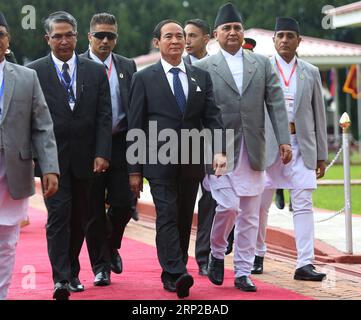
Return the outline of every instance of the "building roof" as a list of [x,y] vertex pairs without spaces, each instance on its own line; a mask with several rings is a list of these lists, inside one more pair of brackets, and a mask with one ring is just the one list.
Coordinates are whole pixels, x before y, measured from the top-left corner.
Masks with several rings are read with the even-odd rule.
[[[299,57],[317,66],[321,69],[328,69],[332,67],[336,67],[340,68],[349,66],[353,64],[361,64],[361,45],[347,43],[305,36],[302,36],[302,41],[298,49],[298,53]],[[245,31],[245,36],[256,40],[257,44],[254,50],[254,52],[268,56],[271,56],[275,54],[274,44],[272,39],[274,31],[253,28]],[[137,57],[135,59],[138,69],[154,63],[161,58],[159,52],[150,53],[150,54]],[[208,51],[211,55],[216,53],[219,49],[218,42],[213,38],[208,45]]]
[[358,1],[353,3],[332,9],[326,11],[325,14],[331,16],[331,19],[333,28],[345,27],[349,26],[350,27],[354,27],[361,26],[361,1]]

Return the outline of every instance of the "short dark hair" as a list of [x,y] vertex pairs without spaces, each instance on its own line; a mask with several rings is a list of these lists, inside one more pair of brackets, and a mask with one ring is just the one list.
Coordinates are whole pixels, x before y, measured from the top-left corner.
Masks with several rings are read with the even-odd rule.
[[111,14],[107,13],[100,13],[93,15],[93,16],[90,22],[90,30],[92,30],[96,25],[100,24],[115,25],[117,28],[117,22],[115,16]]
[[161,30],[163,26],[170,23],[174,23],[177,24],[182,28],[184,36],[185,36],[185,33],[183,29],[183,26],[179,21],[171,19],[167,19],[158,23],[155,27],[153,31],[153,38],[160,40],[161,36]]
[[45,19],[44,24],[45,31],[49,34],[52,30],[52,24],[55,23],[59,23],[64,22],[70,24],[75,32],[77,31],[77,22],[75,18],[70,14],[64,11],[59,11],[52,13]]
[[191,20],[187,20],[184,25],[187,26],[189,24],[191,24],[197,27],[202,30],[203,34],[205,35],[210,34],[210,27],[208,23],[204,20],[200,19],[189,19]]

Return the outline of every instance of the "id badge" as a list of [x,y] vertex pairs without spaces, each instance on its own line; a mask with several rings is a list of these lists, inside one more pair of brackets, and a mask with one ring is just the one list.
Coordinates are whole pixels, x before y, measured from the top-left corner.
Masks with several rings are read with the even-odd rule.
[[294,109],[294,94],[284,91],[285,100],[286,108],[289,113],[293,113]]

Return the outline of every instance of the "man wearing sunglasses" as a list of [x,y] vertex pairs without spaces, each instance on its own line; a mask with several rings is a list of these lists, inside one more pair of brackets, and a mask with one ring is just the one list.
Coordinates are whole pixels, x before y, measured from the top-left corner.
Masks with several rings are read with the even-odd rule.
[[[92,60],[102,65],[109,81],[111,95],[113,124],[112,129],[112,150],[110,166],[108,170],[97,177],[92,189],[91,218],[88,225],[87,243],[92,245],[92,253],[95,257],[94,264],[101,264],[107,263],[112,271],[118,274],[122,273],[122,261],[118,251],[120,247],[125,228],[131,217],[132,209],[136,198],[130,190],[126,158],[126,145],[127,121],[129,105],[128,98],[132,75],[137,70],[134,61],[112,52],[117,42],[117,24],[116,19],[113,15],[106,13],[100,13],[93,16],[90,23],[90,30],[88,34],[89,48],[82,56]],[[111,227],[111,233],[106,236],[106,219],[104,198],[109,206],[107,213],[108,223]],[[109,278],[109,273],[104,275]]]
[[[36,70],[53,120],[59,160],[60,171],[59,190],[55,196],[44,200],[48,211],[48,218],[46,230],[48,245],[48,251],[53,273],[53,278],[55,285],[53,298],[59,300],[69,299],[69,289],[73,291],[85,290],[78,277],[80,270],[79,257],[89,216],[90,192],[94,176],[108,169],[111,152],[111,128],[112,124],[111,103],[109,85],[103,66],[78,56],[75,52],[77,37],[77,21],[68,12],[60,11],[49,15],[44,24],[46,33],[45,38],[51,50],[50,54],[28,65],[31,69]],[[98,278],[107,270],[101,269],[97,270],[93,269],[95,275],[94,286],[110,284]],[[92,260],[91,250],[88,251]]]

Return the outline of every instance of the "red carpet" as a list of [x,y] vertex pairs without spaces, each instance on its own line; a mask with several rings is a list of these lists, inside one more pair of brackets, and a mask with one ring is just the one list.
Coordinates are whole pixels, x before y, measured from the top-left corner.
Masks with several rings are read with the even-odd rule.
[[[112,284],[107,287],[94,287],[92,283],[94,277],[91,270],[85,245],[81,254],[81,268],[80,279],[85,286],[85,291],[81,293],[73,293],[70,299],[77,300],[170,300],[177,299],[176,294],[167,292],[163,289],[160,279],[160,271],[155,248],[137,241],[125,238],[120,252],[123,258],[124,272],[119,275],[112,274]],[[17,250],[16,264],[8,298],[12,300],[44,300],[51,299],[53,286],[50,265],[47,253],[45,230],[46,213],[35,209],[30,209],[30,225],[22,229],[21,235]],[[207,278],[198,276],[198,269],[194,258],[189,258],[188,271],[194,276],[195,284],[192,288],[188,299],[195,300],[308,300],[309,298],[288,290],[264,283],[260,281],[254,281],[258,288],[258,293],[245,293],[235,289],[233,285],[233,272],[226,269],[224,285],[219,287],[211,284]]]

